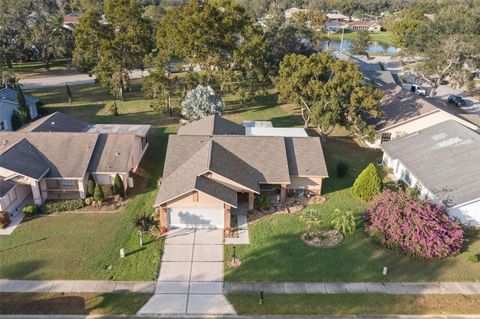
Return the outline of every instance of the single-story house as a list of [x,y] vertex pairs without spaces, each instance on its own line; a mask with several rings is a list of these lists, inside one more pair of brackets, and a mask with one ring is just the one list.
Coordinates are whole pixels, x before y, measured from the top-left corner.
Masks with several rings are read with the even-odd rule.
[[68,30],[73,30],[78,22],[80,17],[80,14],[76,13],[70,13],[63,16],[63,27]]
[[0,132],[0,210],[9,212],[14,216],[26,202],[32,202],[40,206],[46,199],[73,199],[86,197],[86,184],[91,173],[98,184],[113,184],[115,175],[119,174],[123,181],[125,188],[134,186],[131,175],[137,168],[148,146],[147,135],[150,125],[93,125],[59,112],[47,116],[39,119],[16,132]]
[[346,24],[346,28],[347,30],[356,31],[365,31],[372,32],[376,33],[381,32],[382,27],[379,24],[372,21],[351,21]]
[[328,21],[343,21],[345,22],[350,20],[350,17],[346,16],[342,14],[337,11],[332,11],[326,14]]
[[418,189],[420,197],[446,206],[451,215],[466,225],[480,227],[480,167],[478,163],[480,156],[480,134],[464,126],[453,120],[449,120],[421,130],[417,132],[381,145],[383,152],[383,165],[392,168],[395,178],[401,180],[407,185]]
[[325,23],[325,28],[327,32],[331,33],[335,33],[339,32],[343,27],[344,29],[345,24],[344,22],[335,20],[330,20]]
[[[18,110],[18,105],[16,91],[17,90],[8,87],[0,89],[0,131],[12,131],[13,129],[11,120],[14,112]],[[30,115],[33,120],[38,117],[37,105],[40,100],[28,94],[24,94],[25,100],[28,106]]]
[[469,116],[460,113],[445,105],[445,102],[435,98],[426,98],[406,90],[396,85],[393,89],[385,91],[385,96],[380,103],[379,107],[383,114],[380,118],[373,119],[369,119],[369,123],[376,125],[377,137],[375,143],[366,143],[371,147],[378,147],[383,143],[418,131],[449,120],[453,120],[473,130],[479,130],[480,126],[480,117]]
[[285,203],[287,193],[295,192],[320,194],[323,180],[328,175],[320,139],[316,137],[262,136],[247,135],[245,127],[225,119],[217,114],[180,127],[178,134],[169,136],[163,175],[154,206],[160,211],[161,224],[169,228],[186,228],[190,227],[209,228],[230,228],[232,211],[242,206],[249,210],[254,208],[255,195],[263,194],[270,196],[281,203]]

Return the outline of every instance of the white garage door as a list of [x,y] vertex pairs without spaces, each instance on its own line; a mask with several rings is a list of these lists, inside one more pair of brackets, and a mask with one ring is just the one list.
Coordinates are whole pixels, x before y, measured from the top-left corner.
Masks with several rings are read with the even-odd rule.
[[175,228],[224,228],[224,208],[206,208],[196,207],[194,208],[168,208],[170,227]]

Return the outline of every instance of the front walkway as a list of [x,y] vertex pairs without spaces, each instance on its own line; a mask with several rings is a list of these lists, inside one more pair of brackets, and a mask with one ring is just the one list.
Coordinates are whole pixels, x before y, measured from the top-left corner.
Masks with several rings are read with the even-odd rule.
[[143,315],[228,315],[235,314],[235,311],[223,294],[223,273],[224,269],[223,254],[223,230],[207,229],[181,229],[168,231],[158,281],[157,281],[154,295],[137,313]]
[[78,280],[16,280],[0,279],[0,293],[55,293],[123,293],[127,292],[140,293],[153,293],[154,291],[155,282],[151,281],[100,281]]
[[344,294],[348,293],[357,294],[370,294],[374,293],[399,295],[406,294],[480,294],[480,282],[261,282],[257,283],[251,282],[225,282],[224,289],[225,293],[248,292],[254,292],[258,293],[263,290],[265,293],[280,294]]

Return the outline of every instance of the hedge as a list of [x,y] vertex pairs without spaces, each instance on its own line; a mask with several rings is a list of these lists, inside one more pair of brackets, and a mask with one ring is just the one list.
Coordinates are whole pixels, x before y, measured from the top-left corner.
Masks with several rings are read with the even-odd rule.
[[69,200],[51,200],[47,201],[42,205],[41,209],[42,213],[47,214],[58,212],[71,211],[79,209],[83,207],[84,207],[84,201],[80,199],[73,199]]
[[382,192],[383,187],[383,183],[380,177],[377,169],[373,163],[370,163],[359,175],[355,181],[352,189],[352,193],[356,198],[365,202],[371,201],[374,197]]

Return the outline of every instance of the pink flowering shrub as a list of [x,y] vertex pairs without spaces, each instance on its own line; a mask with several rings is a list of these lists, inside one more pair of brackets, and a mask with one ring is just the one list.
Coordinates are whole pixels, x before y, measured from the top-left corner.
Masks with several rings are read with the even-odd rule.
[[416,197],[410,196],[401,191],[397,193],[390,190],[386,190],[375,198],[371,204],[365,216],[366,220],[366,229],[369,234],[389,249],[399,250],[407,254],[429,259],[454,255],[460,252],[463,241],[463,231],[459,224],[451,220],[443,206],[438,206],[428,202],[420,201]]

